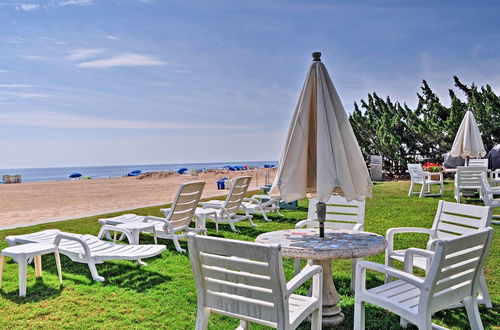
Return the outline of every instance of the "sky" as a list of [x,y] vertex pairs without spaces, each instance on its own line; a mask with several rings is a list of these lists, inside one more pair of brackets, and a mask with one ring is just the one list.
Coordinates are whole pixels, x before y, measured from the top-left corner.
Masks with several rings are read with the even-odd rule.
[[86,0],[10,1],[0,0],[0,168],[7,168],[242,161],[279,160],[290,120],[314,51],[320,51],[347,112],[351,112],[354,103],[372,93],[414,106],[421,83],[424,78],[445,102],[455,74],[465,83],[490,84],[496,92],[500,92],[500,3],[496,1],[309,1]]

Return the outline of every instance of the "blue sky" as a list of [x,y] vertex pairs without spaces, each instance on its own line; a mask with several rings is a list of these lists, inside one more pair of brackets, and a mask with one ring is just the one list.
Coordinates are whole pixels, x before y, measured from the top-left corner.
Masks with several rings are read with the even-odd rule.
[[497,93],[500,89],[500,4],[492,1],[234,1],[86,0],[13,1],[0,0],[0,168],[259,160],[278,160],[291,115],[311,59],[311,52],[320,51],[347,111],[352,111],[353,103],[373,92],[414,106],[422,78],[447,102],[447,89],[453,86],[452,75],[458,75],[465,83],[490,84]]

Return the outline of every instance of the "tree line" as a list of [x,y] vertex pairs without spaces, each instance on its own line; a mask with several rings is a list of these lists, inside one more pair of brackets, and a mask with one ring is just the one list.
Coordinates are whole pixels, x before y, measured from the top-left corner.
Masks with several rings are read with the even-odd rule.
[[359,105],[355,101],[353,113],[349,117],[352,127],[360,145],[364,157],[368,160],[370,155],[382,155],[385,169],[392,174],[400,174],[406,172],[406,164],[415,162],[423,157],[435,162],[443,163],[442,155],[450,151],[457,131],[467,110],[471,110],[475,117],[482,135],[484,145],[487,152],[500,142],[500,96],[495,94],[491,87],[487,85],[480,88],[474,84],[468,86],[460,81],[458,77],[454,76],[455,87],[465,95],[465,102],[458,98],[454,90],[449,89],[449,95],[451,102],[449,108],[443,104],[424,79],[421,92],[417,93],[418,103],[415,109],[410,108],[407,104],[393,101],[390,97],[382,98],[375,93],[369,94],[367,100],[362,99]]

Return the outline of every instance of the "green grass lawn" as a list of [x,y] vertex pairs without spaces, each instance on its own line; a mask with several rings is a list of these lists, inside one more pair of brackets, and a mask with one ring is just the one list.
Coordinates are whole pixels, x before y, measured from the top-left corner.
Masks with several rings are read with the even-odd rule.
[[[27,295],[24,299],[18,296],[17,265],[10,261],[5,265],[4,286],[0,293],[0,329],[25,328],[146,328],[193,329],[196,318],[196,290],[188,256],[177,252],[170,241],[159,240],[169,248],[160,256],[144,260],[149,264],[144,268],[130,261],[107,262],[97,266],[99,273],[107,279],[100,283],[92,281],[86,264],[77,264],[62,256],[64,287],[59,289],[54,258],[50,256],[43,256],[44,278],[35,278],[33,266],[28,268]],[[366,231],[384,234],[388,228],[408,226],[431,227],[439,198],[407,197],[408,182],[388,182],[374,186],[374,197],[367,201],[365,227]],[[283,211],[285,217],[281,218],[271,215],[273,222],[264,222],[261,217],[255,216],[257,228],[250,227],[247,222],[237,223],[241,233],[234,233],[225,225],[221,225],[218,236],[242,240],[253,241],[259,234],[270,231],[292,228],[297,221],[306,218],[308,201],[302,200],[297,211]],[[500,270],[500,241],[496,232],[485,271],[490,293],[494,303],[494,309],[479,308],[485,329],[500,328],[500,290],[499,286]],[[0,232],[0,249],[6,247],[4,236],[28,233],[53,228],[76,233],[97,234],[100,227],[96,221],[100,216],[9,230]],[[353,293],[349,290],[350,272],[350,260],[334,262],[334,280],[341,299],[341,306],[346,318],[341,328],[352,329]],[[366,329],[399,329],[399,318],[385,310],[368,305]],[[464,307],[436,313],[433,320],[439,325],[454,329],[468,329],[468,323]],[[397,246],[425,247],[427,237],[417,234],[398,236]],[[209,329],[234,329],[238,323],[235,319],[212,315]],[[159,207],[133,210],[137,214],[148,214],[160,216]],[[382,276],[369,272],[370,284],[382,284]],[[293,266],[291,260],[285,260],[286,277],[291,279]],[[445,199],[452,202],[452,184],[447,182]],[[209,235],[216,235],[214,223],[208,222]],[[383,263],[383,254],[367,259]],[[152,243],[152,238],[144,235],[140,242]],[[264,328],[253,324],[252,329]],[[121,213],[107,214],[113,217]],[[307,288],[303,288],[302,293],[307,292]]]

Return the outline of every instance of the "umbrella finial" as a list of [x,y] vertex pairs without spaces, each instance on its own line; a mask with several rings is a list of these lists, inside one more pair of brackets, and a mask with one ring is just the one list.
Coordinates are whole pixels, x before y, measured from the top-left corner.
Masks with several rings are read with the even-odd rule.
[[312,53],[313,61],[321,61],[320,56],[321,58],[321,52],[314,52]]

